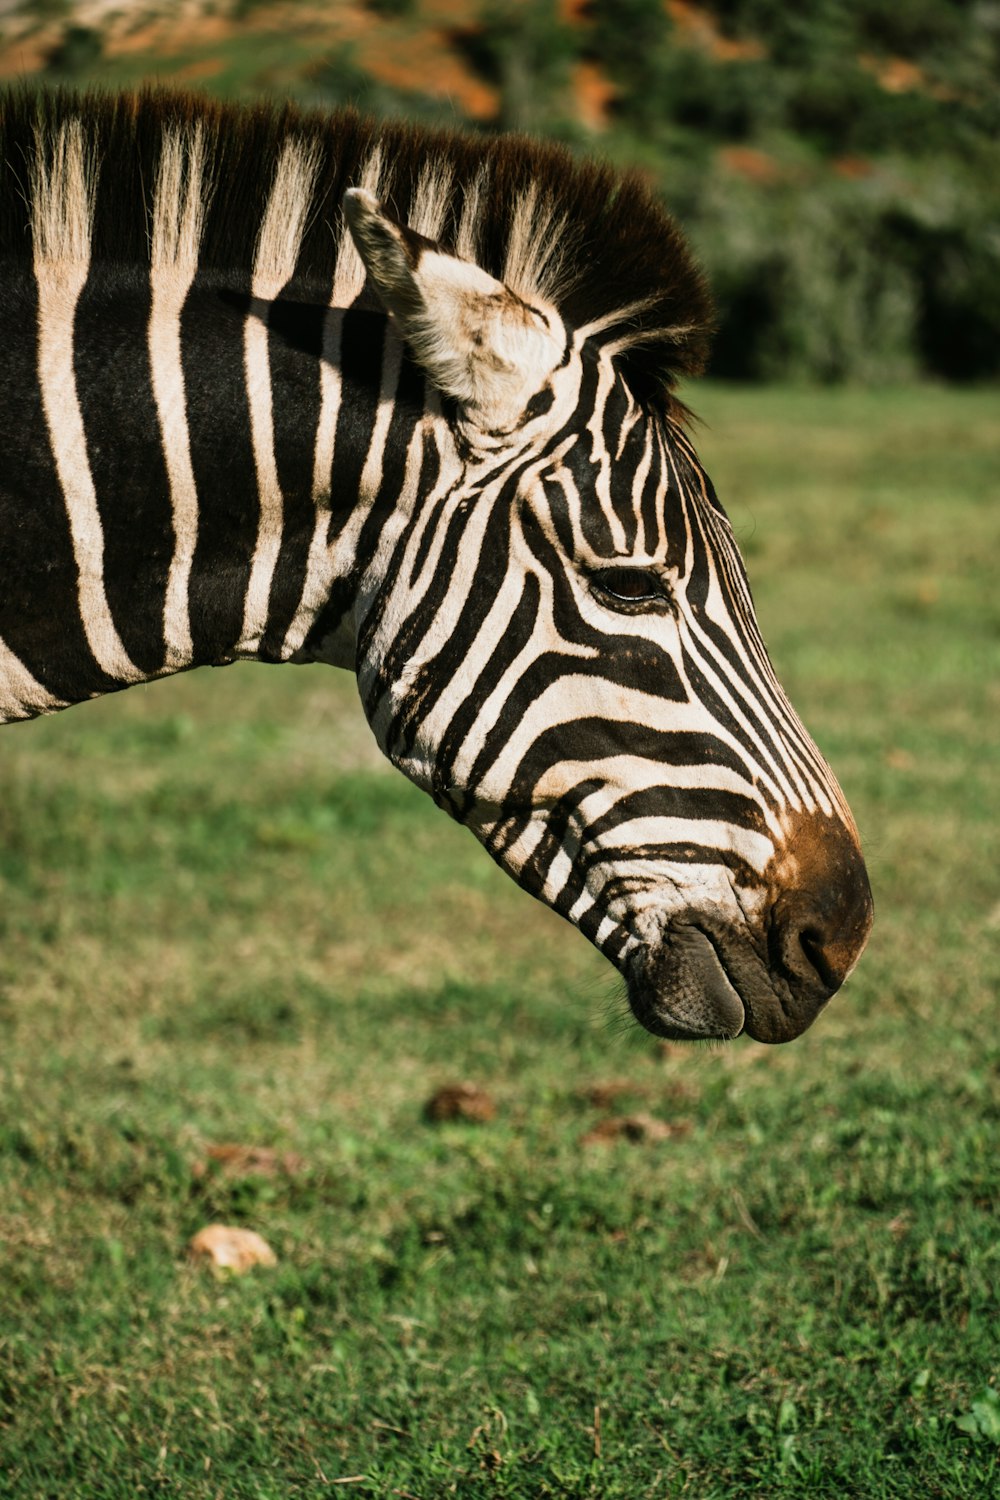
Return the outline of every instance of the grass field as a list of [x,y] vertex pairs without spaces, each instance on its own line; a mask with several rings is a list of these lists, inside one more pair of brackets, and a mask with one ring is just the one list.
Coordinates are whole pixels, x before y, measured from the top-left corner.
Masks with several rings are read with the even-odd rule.
[[[620,985],[582,938],[509,884],[471,839],[376,758],[346,675],[323,669],[230,669],[141,690],[0,736],[0,1496],[7,1497],[437,1497],[977,1497],[1000,1483],[1000,1043],[997,1038],[1000,647],[996,491],[1000,414],[995,392],[803,393],[707,388],[692,395],[707,424],[699,443],[745,548],[766,635],[787,689],[840,774],[867,844],[878,919],[858,974],[810,1034],[788,1047],[666,1048],[623,1024]],[[258,1229],[280,1263],[233,1280],[187,1263],[187,1238],[215,1219]],[[438,1086],[466,1078],[493,1095],[494,1120],[429,1124],[423,1106]],[[641,1111],[673,1127],[667,1139],[585,1139],[605,1118]],[[292,1154],[271,1174],[202,1163],[219,1142]]]

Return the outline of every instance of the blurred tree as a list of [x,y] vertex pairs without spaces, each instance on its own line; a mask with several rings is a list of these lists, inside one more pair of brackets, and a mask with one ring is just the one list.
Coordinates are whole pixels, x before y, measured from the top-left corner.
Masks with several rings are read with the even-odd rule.
[[416,9],[416,0],[367,0],[368,7],[380,15],[396,18],[413,15]]
[[66,78],[82,78],[93,69],[101,57],[103,50],[103,39],[100,31],[92,27],[72,24],[65,27],[61,39],[48,56],[48,67],[50,72]]
[[[479,0],[458,12],[476,19],[446,37],[470,67],[495,87],[501,102],[497,124],[581,141],[587,136],[570,87],[576,60],[594,62],[614,87],[615,107],[599,143],[607,156],[644,171],[691,233],[717,290],[721,320],[713,369],[730,377],[883,381],[928,374],[954,379],[1000,376],[1000,0],[815,0],[803,7],[780,0],[705,0],[703,29],[675,25],[664,0],[591,0],[570,10],[555,0]],[[352,48],[342,46],[306,63],[294,91],[309,103],[353,102],[372,112],[438,121],[451,117],[452,107],[427,93],[405,91],[362,68]],[[65,23],[45,68],[49,76],[80,82],[114,75],[114,48],[98,27],[75,23],[69,0],[33,0],[32,14]],[[369,10],[383,17],[422,14],[415,0],[364,0]],[[229,0],[242,10],[282,14],[277,0]]]
[[592,20],[592,32],[589,44],[594,56],[619,87],[618,112],[621,118],[641,127],[648,127],[662,120],[676,75],[671,68],[672,25],[662,0],[594,0],[588,11]]
[[571,62],[577,56],[578,44],[575,34],[560,20],[554,0],[512,0],[512,4],[490,0],[480,8],[476,25],[453,34],[457,45],[481,76],[499,88],[501,104],[498,125],[507,130],[537,130],[552,126],[566,114],[565,95]]

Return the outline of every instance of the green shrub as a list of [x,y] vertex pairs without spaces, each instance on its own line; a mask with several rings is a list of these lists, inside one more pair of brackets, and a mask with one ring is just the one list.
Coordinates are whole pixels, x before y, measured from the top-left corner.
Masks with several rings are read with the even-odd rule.
[[911,378],[918,369],[917,333],[918,287],[914,274],[883,254],[884,235],[878,213],[852,183],[801,190],[780,186],[765,190],[718,173],[704,196],[700,221],[693,229],[716,292],[721,321],[711,368],[716,375],[742,379],[790,378],[797,381],[883,383]]
[[577,39],[559,18],[554,0],[518,0],[514,4],[489,0],[480,7],[475,25],[458,29],[451,34],[452,43],[470,66],[486,80],[499,88],[501,99],[499,125],[505,129],[547,131],[562,120],[561,103],[570,63],[577,54]]
[[590,45],[593,54],[619,88],[618,110],[622,118],[641,126],[648,126],[664,118],[664,96],[669,96],[672,67],[671,37],[672,26],[661,0],[594,0],[591,10],[592,26]]
[[93,27],[78,25],[67,25],[64,29],[60,41],[49,54],[48,66],[51,73],[67,78],[82,78],[99,62],[103,51],[103,40],[100,32]]

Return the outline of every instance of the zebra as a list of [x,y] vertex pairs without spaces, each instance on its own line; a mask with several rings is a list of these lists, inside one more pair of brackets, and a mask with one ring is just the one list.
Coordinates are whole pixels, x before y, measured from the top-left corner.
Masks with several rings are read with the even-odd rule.
[[808,1027],[854,967],[870,932],[873,905],[856,826],[838,783],[785,697],[766,654],[733,532],[695,452],[677,382],[703,369],[713,318],[708,290],[679,230],[642,179],[547,144],[276,106],[236,107],[158,89],[123,96],[10,93],[1,106],[0,722],[17,721],[188,668],[247,660],[331,664],[355,671],[364,712],[384,755],[475,836],[513,880],[577,926],[625,978],[633,1017],[666,1038],[790,1040]]

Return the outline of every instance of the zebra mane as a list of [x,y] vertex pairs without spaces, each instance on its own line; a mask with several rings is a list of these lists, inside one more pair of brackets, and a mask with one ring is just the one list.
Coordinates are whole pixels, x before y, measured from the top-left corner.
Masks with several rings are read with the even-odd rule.
[[543,295],[555,304],[567,322],[609,347],[634,393],[679,415],[683,408],[671,393],[678,379],[703,369],[713,320],[706,286],[679,230],[639,174],[575,158],[562,147],[517,136],[488,137],[363,117],[353,110],[307,112],[288,105],[231,106],[193,94],[155,89],[123,95],[20,90],[0,95],[0,256],[29,259],[46,219],[38,204],[62,173],[64,196],[77,181],[78,213],[94,208],[89,261],[165,267],[196,258],[198,271],[240,276],[275,295],[288,282],[325,283],[337,300],[358,296],[365,278],[342,217],[341,200],[347,187],[362,185],[376,193],[394,216],[505,281],[524,297]]

